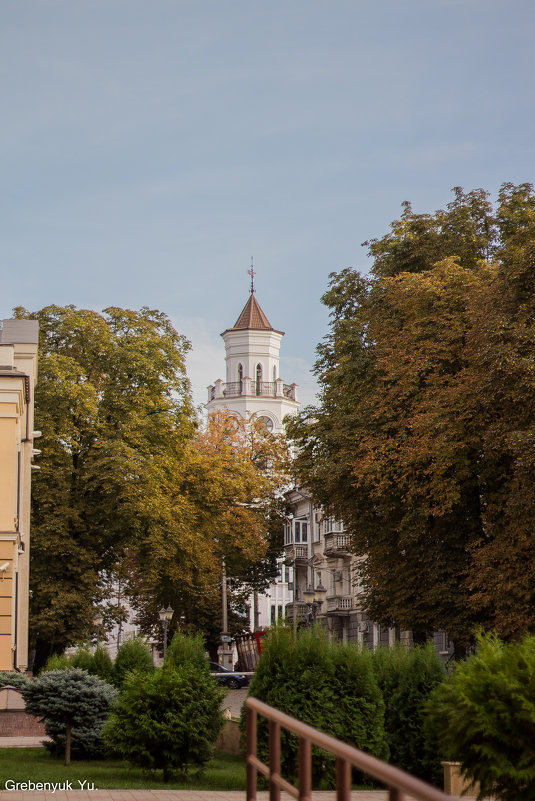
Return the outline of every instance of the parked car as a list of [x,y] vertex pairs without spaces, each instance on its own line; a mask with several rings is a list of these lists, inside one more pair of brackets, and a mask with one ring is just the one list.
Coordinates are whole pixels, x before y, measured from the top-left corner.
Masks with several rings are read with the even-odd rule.
[[232,689],[239,689],[249,685],[249,678],[243,675],[229,670],[218,663],[210,662],[209,664],[211,673],[217,673],[218,675],[213,677],[221,684]]

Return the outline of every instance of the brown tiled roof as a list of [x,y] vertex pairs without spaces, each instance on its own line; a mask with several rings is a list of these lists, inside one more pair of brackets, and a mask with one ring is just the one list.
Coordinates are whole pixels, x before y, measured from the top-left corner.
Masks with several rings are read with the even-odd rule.
[[228,330],[256,329],[257,330],[274,330],[256,299],[254,293],[251,293],[247,302],[233,328]]

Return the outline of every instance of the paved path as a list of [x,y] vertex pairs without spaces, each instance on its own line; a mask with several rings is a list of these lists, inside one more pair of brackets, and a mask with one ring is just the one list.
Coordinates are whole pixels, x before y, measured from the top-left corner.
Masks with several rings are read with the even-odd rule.
[[[158,790],[103,790],[85,791],[75,790],[64,792],[23,792],[0,790],[0,801],[173,801],[245,801],[245,792],[205,791]],[[353,791],[351,797],[351,801],[386,801],[388,795],[385,790],[377,791]],[[335,791],[317,791],[312,793],[312,801],[335,801]],[[257,797],[258,801],[268,801],[269,796],[268,792],[258,792]],[[282,801],[291,801],[291,796],[283,792],[281,796]]]

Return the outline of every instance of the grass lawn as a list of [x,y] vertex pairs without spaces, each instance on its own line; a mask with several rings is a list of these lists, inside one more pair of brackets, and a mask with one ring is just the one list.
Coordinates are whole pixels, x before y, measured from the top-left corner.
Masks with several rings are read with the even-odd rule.
[[6,779],[18,782],[61,782],[70,781],[74,789],[79,789],[78,781],[94,782],[95,789],[176,789],[245,791],[245,764],[242,757],[229,755],[218,752],[206,768],[202,776],[197,776],[192,772],[186,781],[172,781],[165,784],[161,778],[161,772],[154,777],[144,774],[140,769],[120,760],[110,760],[72,761],[70,766],[65,767],[60,759],[52,758],[44,748],[0,748],[0,790],[4,790]]

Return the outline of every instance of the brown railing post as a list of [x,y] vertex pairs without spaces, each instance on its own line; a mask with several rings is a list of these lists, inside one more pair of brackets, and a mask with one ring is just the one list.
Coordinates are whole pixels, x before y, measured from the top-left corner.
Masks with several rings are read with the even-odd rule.
[[246,735],[247,739],[246,748],[247,761],[246,762],[246,795],[247,801],[256,801],[257,785],[257,771],[254,765],[250,761],[249,757],[256,757],[257,749],[257,711],[249,707],[246,710]]
[[298,779],[299,801],[311,801],[312,783],[312,743],[306,738],[299,738],[298,745]]
[[269,801],[280,801],[280,788],[276,780],[280,778],[280,773],[281,767],[280,763],[281,753],[280,732],[281,728],[279,723],[269,719]]
[[351,788],[352,766],[347,760],[337,757],[335,762],[336,768],[336,801],[350,801]]

